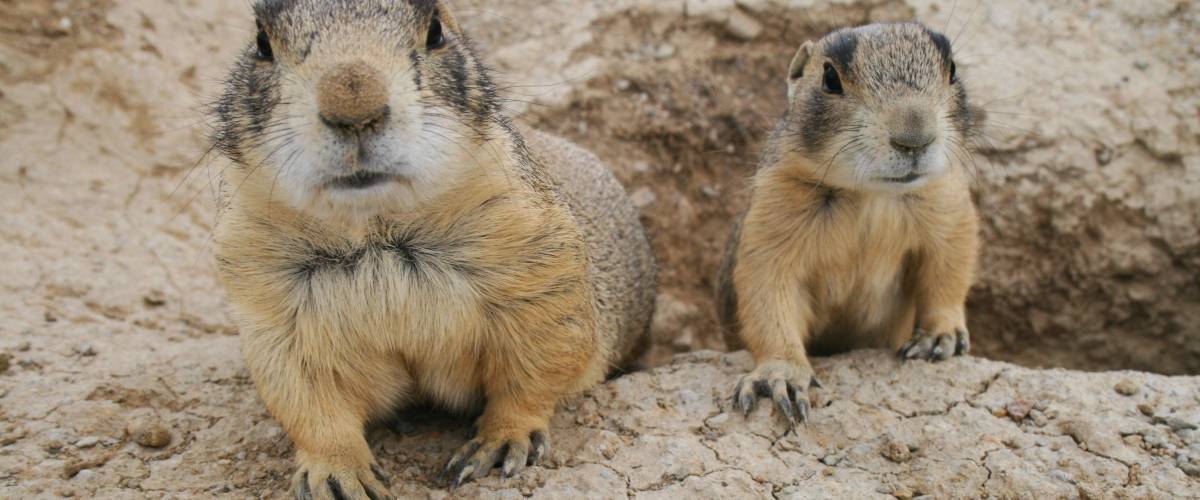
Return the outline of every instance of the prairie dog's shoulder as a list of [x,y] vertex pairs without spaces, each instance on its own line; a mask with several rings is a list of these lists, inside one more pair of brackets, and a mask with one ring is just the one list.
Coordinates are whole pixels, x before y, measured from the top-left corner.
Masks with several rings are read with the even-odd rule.
[[642,347],[636,342],[644,340],[653,309],[657,282],[657,266],[640,220],[640,214],[613,172],[594,154],[566,139],[525,126],[519,126],[531,155],[543,166],[560,198],[566,202],[584,237],[590,262],[589,271],[601,310],[602,330],[619,333],[621,356],[627,360]]

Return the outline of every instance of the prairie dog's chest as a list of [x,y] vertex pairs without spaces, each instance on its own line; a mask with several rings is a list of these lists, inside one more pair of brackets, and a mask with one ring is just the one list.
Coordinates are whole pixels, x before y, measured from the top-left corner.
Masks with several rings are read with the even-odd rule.
[[838,208],[822,237],[825,242],[817,241],[819,255],[810,274],[817,283],[814,292],[820,302],[839,309],[862,303],[880,304],[892,302],[901,293],[905,270],[919,242],[919,230],[910,207],[902,199],[877,197],[859,200]]
[[475,242],[400,234],[355,244],[339,241],[315,241],[290,238],[259,232],[260,239],[232,238],[218,245],[219,269],[244,332],[272,332],[340,353],[348,345],[415,356],[434,351],[455,352],[474,341],[481,324],[481,295],[487,291],[476,256],[488,253]]

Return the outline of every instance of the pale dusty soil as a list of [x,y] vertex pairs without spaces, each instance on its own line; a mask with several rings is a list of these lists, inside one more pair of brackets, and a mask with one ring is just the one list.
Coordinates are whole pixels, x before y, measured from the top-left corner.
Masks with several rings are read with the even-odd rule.
[[[952,1],[743,2],[765,30],[751,42],[734,39],[723,26],[733,2],[684,1],[459,1],[461,16],[510,85],[513,112],[594,149],[645,202],[644,219],[665,268],[652,363],[666,366],[615,381],[565,405],[553,428],[556,450],[549,464],[507,484],[491,479],[462,493],[559,497],[582,491],[610,496],[679,496],[691,491],[802,498],[876,495],[1009,496],[1036,490],[1046,497],[1193,497],[1200,484],[1184,472],[1200,473],[1200,380],[1127,373],[1095,375],[1026,369],[980,360],[901,367],[877,352],[819,361],[827,386],[812,426],[782,439],[781,426],[761,410],[747,425],[724,411],[723,393],[748,363],[743,355],[691,354],[669,363],[671,352],[718,347],[708,290],[731,218],[745,206],[743,189],[765,132],[782,110],[781,74],[796,44],[837,25],[916,16],[943,27]],[[257,399],[241,365],[238,342],[211,269],[212,182],[225,164],[205,155],[203,103],[214,94],[234,51],[251,36],[247,2],[240,0],[0,0],[0,285],[0,497],[272,497],[290,475],[290,445]],[[974,167],[986,241],[980,284],[971,300],[972,330],[981,354],[1026,365],[1200,373],[1200,36],[1195,5],[1188,1],[1050,3],[1006,0],[959,5],[947,31],[957,35],[962,66],[979,101],[992,111],[993,125]],[[462,420],[415,415],[371,436],[382,464],[397,480],[397,494],[444,497],[430,478],[466,432]],[[158,450],[135,445],[126,428],[147,419],[170,432],[170,445]],[[1018,424],[1000,410],[1023,399],[1039,408]],[[899,463],[881,457],[882,449],[915,446]]]

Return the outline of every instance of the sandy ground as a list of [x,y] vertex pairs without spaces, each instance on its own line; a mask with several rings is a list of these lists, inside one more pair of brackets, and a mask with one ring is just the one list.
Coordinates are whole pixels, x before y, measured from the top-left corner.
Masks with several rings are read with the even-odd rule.
[[[290,445],[258,401],[241,365],[237,339],[211,268],[213,185],[224,163],[206,153],[204,104],[216,91],[235,50],[250,39],[252,23],[244,0],[0,0],[0,253],[0,496],[270,496],[290,475]],[[973,331],[983,354],[1028,365],[1094,369],[1128,367],[1172,373],[1200,372],[1200,202],[1198,30],[1191,1],[1093,2],[1058,7],[1014,0],[958,11],[948,30],[958,31],[968,77],[999,123],[980,155],[980,197],[988,242],[980,286],[972,301]],[[735,35],[727,27],[731,1],[679,2],[487,2],[460,2],[460,13],[508,84],[514,114],[585,144],[613,167],[634,193],[665,271],[651,364],[664,364],[674,352],[719,347],[708,295],[730,220],[744,205],[744,187],[765,132],[779,113],[784,91],[778,82],[795,45],[836,25],[918,16],[940,25],[950,18],[950,2],[846,1],[743,2],[763,31],[754,37]],[[435,434],[412,454],[390,453],[389,469],[405,477],[423,477],[445,458],[462,429],[458,423],[420,423],[414,429]],[[389,450],[412,449],[403,428],[380,443]],[[166,448],[135,445],[137,435],[151,443],[159,425],[171,436]]]

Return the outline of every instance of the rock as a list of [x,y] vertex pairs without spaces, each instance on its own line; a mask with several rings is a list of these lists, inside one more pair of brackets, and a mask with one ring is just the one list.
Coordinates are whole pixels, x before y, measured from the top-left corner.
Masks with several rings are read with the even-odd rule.
[[655,203],[657,197],[653,190],[647,187],[642,187],[635,191],[631,196],[634,205],[640,209],[643,209]]
[[16,345],[15,350],[19,352],[28,352],[31,348],[31,341],[21,341]]
[[887,459],[897,463],[904,463],[909,461],[912,457],[909,446],[891,438],[886,440],[881,453]]
[[735,9],[730,12],[725,25],[726,31],[735,38],[744,41],[751,41],[756,39],[762,34],[764,27],[754,18],[739,10]]
[[95,356],[97,352],[94,346],[89,342],[83,342],[76,345],[74,349],[75,353],[81,356],[88,357]]
[[1017,422],[1023,421],[1031,412],[1035,408],[1035,404],[1033,401],[1025,400],[1016,400],[1009,403],[1005,408],[1008,417]]
[[1138,405],[1139,412],[1148,417],[1152,417],[1155,415],[1155,411],[1154,406],[1148,403],[1143,403]]
[[172,437],[170,432],[159,419],[151,417],[139,417],[131,421],[127,426],[126,431],[136,443],[144,447],[151,448],[163,448],[170,444]]
[[153,308],[158,308],[166,305],[167,301],[165,294],[160,290],[155,289],[147,293],[143,298],[143,302],[146,307]]
[[1114,388],[1117,393],[1126,396],[1135,396],[1140,390],[1140,386],[1132,381],[1126,379],[1118,383]]
[[0,374],[6,373],[11,367],[12,358],[11,354],[0,352]]
[[1193,422],[1181,417],[1172,415],[1164,417],[1160,416],[1154,418],[1155,423],[1168,426],[1173,431],[1178,432],[1188,430],[1196,430],[1199,426]]
[[655,59],[663,60],[671,58],[675,56],[677,49],[674,45],[668,44],[662,44],[657,47],[654,51],[654,55]]
[[1060,469],[1056,469],[1049,472],[1049,475],[1056,480],[1068,483],[1073,483],[1074,481],[1070,474]]
[[91,436],[87,436],[79,439],[73,444],[78,448],[83,449],[92,447],[97,445],[100,441],[99,437]]

